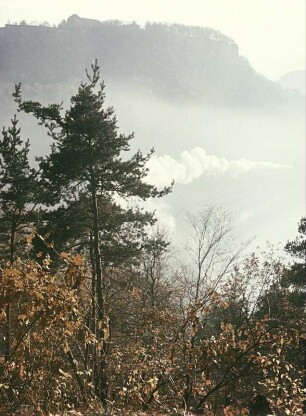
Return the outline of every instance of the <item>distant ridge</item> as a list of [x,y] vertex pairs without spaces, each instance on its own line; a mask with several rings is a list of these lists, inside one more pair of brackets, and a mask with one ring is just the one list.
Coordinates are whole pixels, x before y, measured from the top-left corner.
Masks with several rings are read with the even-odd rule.
[[257,73],[249,64],[246,58],[240,56],[238,46],[232,39],[213,29],[175,24],[169,25],[157,23],[147,23],[143,29],[135,23],[125,24],[119,21],[104,21],[82,18],[74,14],[56,28],[52,28],[44,26],[10,25],[0,29],[0,82],[21,82],[48,84],[66,82],[73,78],[84,79],[84,68],[89,66],[93,59],[97,57],[102,67],[102,75],[104,79],[133,87],[139,87],[165,99],[236,106],[271,106],[278,105],[287,99],[286,93],[276,84]]
[[278,82],[285,89],[305,94],[306,74],[306,70],[296,70],[298,71],[293,71],[286,74],[282,76]]

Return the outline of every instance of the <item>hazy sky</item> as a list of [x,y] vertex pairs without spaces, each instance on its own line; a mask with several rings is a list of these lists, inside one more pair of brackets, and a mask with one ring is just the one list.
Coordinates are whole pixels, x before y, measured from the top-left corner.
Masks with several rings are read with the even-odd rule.
[[247,57],[254,68],[268,77],[275,80],[285,73],[293,70],[304,69],[305,65],[305,0],[85,0],[0,0],[0,26],[4,26],[8,21],[17,22],[24,19],[28,22],[35,21],[46,21],[55,24],[75,13],[82,17],[94,18],[100,20],[117,19],[125,21],[136,21],[141,24],[147,21],[175,22],[214,28],[233,38],[239,45],[241,54]]

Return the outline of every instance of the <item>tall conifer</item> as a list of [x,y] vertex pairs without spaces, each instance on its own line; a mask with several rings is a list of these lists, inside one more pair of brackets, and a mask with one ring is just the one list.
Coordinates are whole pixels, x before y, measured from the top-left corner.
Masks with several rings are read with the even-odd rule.
[[[118,198],[136,197],[142,201],[152,197],[160,197],[168,193],[171,187],[160,190],[144,181],[147,174],[146,164],[152,153],[144,155],[139,151],[131,157],[122,158],[122,153],[130,151],[130,142],[134,135],[118,134],[117,121],[112,107],[105,108],[104,83],[99,83],[100,77],[99,66],[95,60],[91,73],[87,73],[88,82],[80,84],[77,94],[71,98],[71,107],[63,114],[61,105],[55,104],[44,107],[39,102],[23,101],[21,97],[21,86],[17,84],[14,96],[20,109],[35,116],[47,129],[54,142],[50,155],[40,160],[40,166],[53,198],[49,203],[64,202],[64,207],[72,206],[70,202],[87,204],[84,213],[88,213],[88,236],[91,248],[90,252],[93,265],[93,293],[97,298],[97,334],[99,341],[98,347],[100,356],[95,383],[96,393],[105,405],[108,396],[107,367],[107,350],[106,337],[108,321],[105,303],[105,284],[103,275],[101,245],[112,213],[120,212],[121,225],[130,217],[139,230],[143,230],[146,224],[152,222],[153,216],[145,212],[126,210],[117,203]],[[109,210],[108,222],[104,216],[105,208]]]

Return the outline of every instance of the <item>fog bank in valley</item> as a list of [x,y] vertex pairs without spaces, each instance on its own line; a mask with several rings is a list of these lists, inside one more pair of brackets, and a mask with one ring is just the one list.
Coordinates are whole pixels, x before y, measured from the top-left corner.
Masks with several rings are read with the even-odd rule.
[[[79,82],[86,79],[85,70],[95,57],[99,59],[102,77],[106,83],[106,103],[115,107],[119,129],[124,133],[136,132],[131,149],[147,152],[154,146],[155,152],[149,164],[150,171],[148,180],[162,186],[175,181],[173,192],[161,201],[148,203],[149,207],[155,209],[162,225],[182,239],[185,229],[183,218],[185,210],[195,211],[207,204],[217,204],[232,213],[239,238],[256,237],[255,244],[268,240],[283,243],[296,234],[296,224],[304,212],[304,104],[303,91],[292,88],[292,75],[279,85],[263,77],[251,68],[246,58],[239,56],[239,46],[230,38],[214,30],[173,25],[148,24],[144,29],[135,24],[124,25],[119,22],[92,23],[74,16],[57,28],[11,26],[0,29],[0,50],[3,58],[0,64],[0,123],[7,126],[16,109],[11,96],[14,84],[21,81],[24,98],[48,103],[64,101],[64,107],[69,106],[69,99],[77,90]],[[19,114],[23,137],[30,137],[33,164],[35,155],[45,155],[49,150],[50,141],[43,130],[28,116]]]

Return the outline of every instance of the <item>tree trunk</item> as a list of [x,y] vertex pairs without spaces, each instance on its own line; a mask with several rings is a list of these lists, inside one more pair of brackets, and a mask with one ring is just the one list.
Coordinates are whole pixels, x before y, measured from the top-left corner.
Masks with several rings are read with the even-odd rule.
[[98,378],[97,383],[99,384],[94,387],[103,405],[107,406],[108,388],[107,371],[106,348],[104,337],[104,332],[103,330],[105,318],[104,301],[104,290],[102,270],[102,265],[100,249],[99,228],[99,219],[97,199],[96,189],[94,179],[92,179],[91,187],[92,191],[92,201],[93,217],[94,221],[93,226],[93,248],[95,268],[97,302],[98,306],[97,310],[98,324],[97,333],[99,354],[98,373]]
[[5,335],[5,357],[6,361],[9,361],[10,355],[10,349],[11,351],[10,344],[10,304],[8,303],[6,307],[6,316]]
[[[91,315],[90,320],[90,328],[92,332],[96,337],[98,336],[97,332],[96,321],[97,317],[96,298],[96,278],[95,263],[95,259],[93,245],[93,234],[91,230],[90,235],[90,257],[92,272],[91,271],[92,277],[91,285],[92,297]],[[92,353],[92,375],[91,379],[93,384],[96,396],[99,396],[99,371],[97,359],[97,349],[95,344],[91,347]]]

